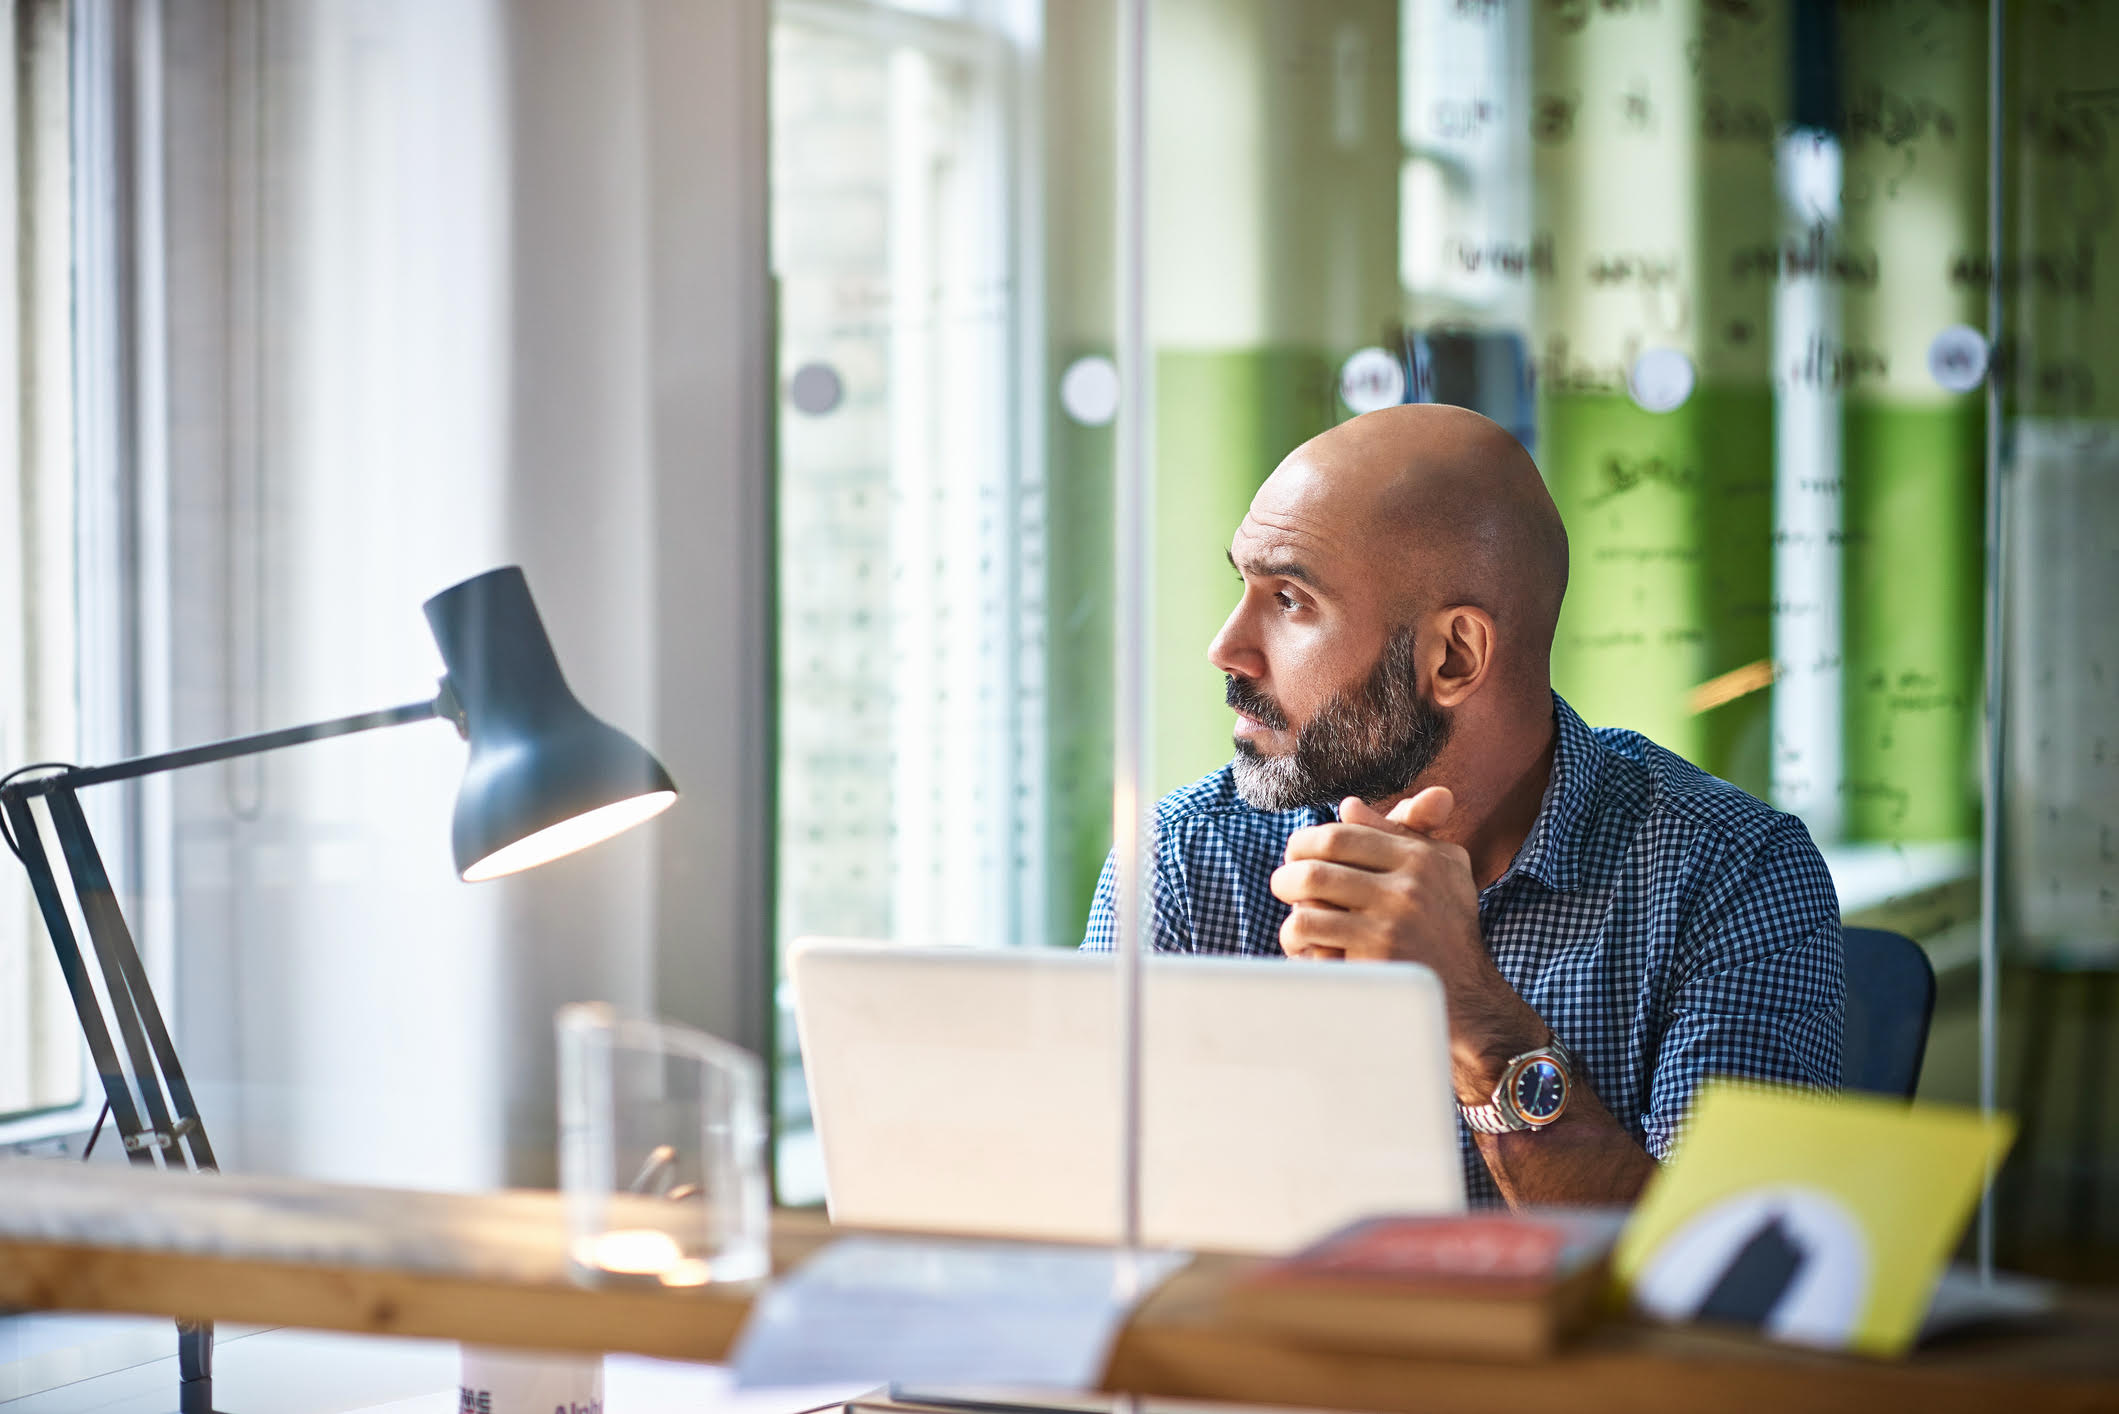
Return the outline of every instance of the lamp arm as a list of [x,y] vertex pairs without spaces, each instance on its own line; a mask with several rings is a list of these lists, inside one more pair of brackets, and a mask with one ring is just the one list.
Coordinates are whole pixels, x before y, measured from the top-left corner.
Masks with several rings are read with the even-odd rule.
[[208,744],[91,767],[75,767],[46,776],[25,779],[8,787],[10,792],[26,796],[42,795],[57,789],[70,790],[246,756],[344,735],[407,724],[439,717],[454,719],[453,698],[444,682],[442,693],[434,699],[312,724],[234,738]]

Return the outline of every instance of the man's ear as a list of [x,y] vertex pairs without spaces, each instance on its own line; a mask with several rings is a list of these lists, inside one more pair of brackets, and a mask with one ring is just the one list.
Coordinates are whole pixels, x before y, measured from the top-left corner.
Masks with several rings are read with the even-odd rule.
[[1440,661],[1434,670],[1432,695],[1438,707],[1456,707],[1474,695],[1492,671],[1496,645],[1495,621],[1487,611],[1469,604],[1447,607],[1434,616],[1435,638],[1442,650]]

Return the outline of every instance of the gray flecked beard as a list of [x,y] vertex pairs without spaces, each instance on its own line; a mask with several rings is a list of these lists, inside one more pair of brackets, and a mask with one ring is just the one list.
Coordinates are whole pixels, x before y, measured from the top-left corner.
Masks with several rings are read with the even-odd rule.
[[[1240,797],[1252,808],[1268,813],[1336,803],[1349,795],[1374,804],[1404,792],[1429,768],[1450,737],[1451,716],[1419,690],[1414,631],[1405,626],[1392,634],[1369,677],[1361,685],[1333,694],[1297,732],[1294,750],[1281,755],[1261,755],[1249,741],[1237,740],[1233,777]],[[1228,705],[1269,726],[1284,730],[1287,720],[1278,703],[1245,680],[1229,676],[1225,693]]]

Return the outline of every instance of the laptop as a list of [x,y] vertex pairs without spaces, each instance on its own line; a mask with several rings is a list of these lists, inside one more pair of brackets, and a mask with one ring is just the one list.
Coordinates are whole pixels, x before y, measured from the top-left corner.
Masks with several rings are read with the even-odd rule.
[[[829,1215],[839,1225],[1110,1243],[1119,1235],[1120,1094],[1115,960],[1108,955],[1038,949],[935,948],[807,938],[793,944],[789,965],[811,1106],[823,1157]],[[1142,1227],[1150,1244],[1247,1253],[1287,1252],[1357,1217],[1383,1212],[1450,1213],[1465,1207],[1442,989],[1432,971],[1416,965],[1152,956],[1143,960]]]

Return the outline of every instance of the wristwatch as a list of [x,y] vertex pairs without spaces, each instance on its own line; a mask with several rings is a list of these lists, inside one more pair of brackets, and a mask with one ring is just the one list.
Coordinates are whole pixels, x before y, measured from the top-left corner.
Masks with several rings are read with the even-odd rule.
[[1555,1035],[1547,1045],[1513,1057],[1506,1065],[1487,1105],[1458,1105],[1464,1122],[1475,1131],[1492,1134],[1541,1128],[1554,1122],[1564,1113],[1572,1092],[1572,1057]]

